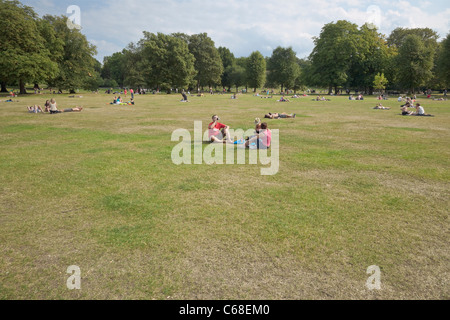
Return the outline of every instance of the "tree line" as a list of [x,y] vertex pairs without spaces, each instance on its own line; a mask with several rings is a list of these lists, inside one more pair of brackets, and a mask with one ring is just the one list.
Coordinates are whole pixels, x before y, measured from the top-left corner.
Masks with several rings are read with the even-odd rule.
[[345,89],[357,89],[370,94],[387,89],[413,92],[427,88],[444,89],[450,85],[450,34],[440,43],[438,33],[429,28],[417,28],[413,29],[397,28],[387,37],[379,32],[373,25],[366,24],[361,27],[345,20],[329,23],[323,27],[319,36],[314,38],[314,49],[308,57],[300,60],[292,47],[275,49],[270,57],[265,57],[258,51],[253,52],[247,57],[236,57],[228,48],[215,46],[214,41],[205,33],[190,35],[179,33],[170,34],[143,32],[143,37],[136,43],[130,43],[124,50],[104,58],[103,65],[95,59],[96,49],[79,30],[67,27],[67,18],[47,15],[40,19],[31,8],[15,0],[0,0],[0,26],[3,31],[0,36],[0,81],[3,92],[7,85],[19,85],[21,93],[25,92],[25,83],[44,83],[50,87],[74,91],[79,88],[96,90],[100,87],[119,87],[148,88],[161,91],[175,89],[200,90],[219,87],[229,91],[242,87],[254,89],[255,93],[258,88],[280,88],[282,92],[286,90],[303,90],[308,87],[328,88],[329,93],[337,93]]
[[255,92],[258,88],[280,88],[282,92],[287,89],[295,91],[309,87],[328,88],[329,93],[337,93],[344,89],[356,89],[372,94],[375,90],[380,91],[391,89],[414,92],[419,89],[430,88],[443,89],[449,87],[450,33],[443,42],[438,41],[439,35],[430,28],[417,28],[413,29],[397,28],[387,37],[379,32],[373,25],[366,24],[360,27],[348,21],[342,20],[324,25],[319,36],[314,38],[314,49],[306,59],[299,59],[292,47],[275,49],[270,57],[264,57],[258,50],[245,57],[236,58],[228,48],[222,47],[216,48],[213,41],[206,33],[191,35],[176,33],[169,35],[144,32],[144,37],[136,44],[131,44],[124,50],[105,58],[101,74],[113,86],[144,87],[162,90],[177,88],[201,89],[219,86],[230,91],[234,87],[252,88]]

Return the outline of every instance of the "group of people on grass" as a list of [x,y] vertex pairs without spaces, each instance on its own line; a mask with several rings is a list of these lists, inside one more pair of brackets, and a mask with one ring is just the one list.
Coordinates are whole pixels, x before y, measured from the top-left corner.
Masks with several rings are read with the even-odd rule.
[[[421,105],[420,103],[416,103],[415,108],[414,106],[414,105],[409,102],[408,101],[405,105],[401,106],[402,115],[405,116],[431,116],[433,115],[426,114],[424,109]],[[409,111],[409,108],[414,108],[417,110],[415,112],[411,111]]]
[[[255,134],[249,137],[247,137],[245,142],[242,141],[245,147],[245,148],[268,149],[270,148],[272,139],[272,132],[268,127],[268,123],[262,123],[258,117],[255,121],[256,128],[255,129]],[[211,122],[208,127],[209,133],[209,138],[211,143],[237,144],[240,141],[232,141],[231,136],[229,131],[230,127],[226,125],[219,122],[220,118],[216,115],[214,115]]]
[[77,112],[81,112],[83,111],[83,107],[68,108],[63,110],[59,110],[55,99],[50,99],[52,100],[47,100],[44,105],[44,110],[40,105],[28,106],[27,109],[29,113],[44,113],[57,114],[62,113]]
[[133,105],[135,104],[134,99],[135,98],[131,98],[131,100],[127,102],[124,102],[122,98],[121,97],[121,96],[116,97],[115,95],[113,102],[109,104],[112,105]]
[[352,95],[349,96],[349,100],[356,101],[362,101],[364,100],[364,96],[361,94],[356,97],[356,98]]

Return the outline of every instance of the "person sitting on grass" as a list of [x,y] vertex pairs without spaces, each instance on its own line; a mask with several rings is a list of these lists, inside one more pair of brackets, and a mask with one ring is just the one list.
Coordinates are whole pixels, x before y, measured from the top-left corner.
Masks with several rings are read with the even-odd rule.
[[280,102],[291,102],[287,99],[286,99],[284,95],[283,95],[279,101]]
[[264,118],[269,119],[281,119],[292,118],[296,118],[296,114],[293,114],[289,115],[285,113],[273,113],[275,114],[270,113],[268,114],[266,114]]
[[27,107],[28,112],[31,113],[42,113],[44,112],[40,105],[33,105],[35,106],[31,106]]
[[47,99],[44,105],[45,109],[45,112],[50,112],[50,101],[48,100]]
[[183,98],[181,101],[182,102],[189,102],[188,99],[188,98],[185,92],[183,91],[181,94]]
[[407,104],[406,104],[402,106],[401,107],[402,115],[404,116],[408,116],[412,114],[412,112],[407,109],[412,107],[411,106],[408,102]]
[[249,149],[251,145],[256,144],[257,149],[269,149],[271,144],[272,136],[272,132],[268,128],[268,124],[266,123],[262,123],[260,132],[258,134],[247,141],[246,140],[245,147]]
[[246,141],[248,141],[254,138],[260,133],[262,125],[261,120],[258,118],[256,118],[255,121],[255,134],[251,136],[246,138]]
[[428,114],[426,114],[424,109],[419,102],[418,104],[417,102],[416,107],[416,112],[411,113],[410,115],[413,116],[428,116],[432,117],[432,115]]
[[211,143],[224,143],[235,144],[233,143],[235,142],[231,141],[229,131],[230,127],[225,125],[221,123],[219,123],[220,118],[216,115],[215,114],[212,118],[213,123],[210,123],[208,127],[209,131],[209,138]]

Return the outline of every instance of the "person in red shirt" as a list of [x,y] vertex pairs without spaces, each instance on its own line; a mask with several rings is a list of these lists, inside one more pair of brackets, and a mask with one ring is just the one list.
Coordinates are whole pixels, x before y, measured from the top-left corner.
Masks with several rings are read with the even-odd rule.
[[208,127],[209,131],[209,137],[211,142],[214,143],[228,143],[232,144],[234,143],[230,138],[229,129],[230,127],[225,125],[221,123],[219,123],[220,118],[216,115],[215,114],[212,118],[213,123],[210,123]]

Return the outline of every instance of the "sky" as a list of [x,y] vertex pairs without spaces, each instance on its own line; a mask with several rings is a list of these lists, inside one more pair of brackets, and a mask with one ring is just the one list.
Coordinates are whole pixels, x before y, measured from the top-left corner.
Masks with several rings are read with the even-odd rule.
[[[347,20],[360,26],[367,22],[375,24],[381,34],[389,35],[396,27],[410,28],[427,27],[437,31],[442,39],[450,32],[450,1],[446,0],[429,1],[425,0],[383,0],[377,1],[355,0],[272,0],[134,0],[20,0],[24,5],[31,6],[41,16],[48,14],[60,16],[64,15],[79,23],[89,42],[97,47],[97,59],[102,63],[104,57],[123,50],[130,43],[139,41],[143,36],[143,31],[168,34],[182,32],[190,35],[206,32],[212,39],[217,47],[228,47],[236,57],[248,56],[254,51],[258,50],[265,56],[271,56],[273,50],[279,46],[293,48],[299,58],[307,58],[314,48],[313,37],[318,37],[325,24],[342,20]],[[72,6],[78,6],[79,12],[73,10]]]

